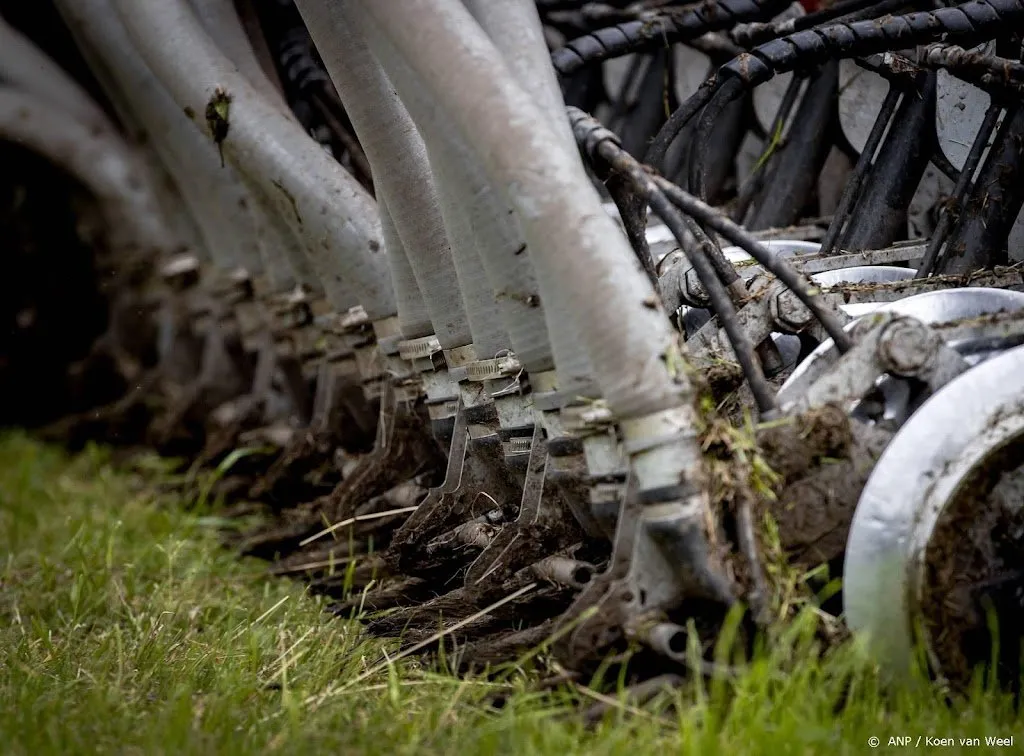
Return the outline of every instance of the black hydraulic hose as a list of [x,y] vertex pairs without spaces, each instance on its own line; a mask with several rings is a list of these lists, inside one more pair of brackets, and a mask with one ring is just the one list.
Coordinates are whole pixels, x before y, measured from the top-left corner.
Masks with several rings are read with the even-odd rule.
[[987,110],[983,121],[972,145],[953,191],[951,201],[942,213],[929,241],[928,247],[916,274],[915,278],[925,278],[930,276],[935,267],[941,249],[947,238],[955,218],[955,213],[962,204],[970,188],[974,174],[1001,114],[1003,108],[996,102],[992,102]]
[[[631,104],[623,120],[615,130],[620,135],[627,150],[632,154],[638,154],[642,152],[649,140],[659,128],[665,117],[666,105],[663,93],[668,75],[671,70],[671,50],[657,50],[648,56],[649,63],[639,83],[639,96],[635,105]],[[674,100],[673,91],[670,87],[666,95]]]
[[718,87],[719,77],[715,75],[706,80],[693,95],[680,105],[669,117],[649,145],[643,157],[643,162],[652,166],[657,170],[664,171],[664,163],[668,150],[678,135],[683,129],[708,103],[714,95]]
[[648,56],[636,55],[630,63],[625,75],[622,79],[618,92],[610,93],[609,102],[613,110],[609,115],[609,124],[617,130],[625,121],[628,115],[629,103],[629,94],[644,73],[651,62]]
[[293,104],[304,99],[310,91],[316,91],[330,81],[327,74],[315,58],[311,38],[292,0],[269,0],[253,4],[260,24],[264,31],[273,55],[274,63],[285,90],[289,102]]
[[725,33],[715,32],[684,42],[686,46],[703,53],[713,60],[728,60],[745,51],[743,47],[735,44]]
[[820,254],[827,256],[833,254],[837,242],[846,220],[859,197],[862,184],[874,161],[874,156],[884,135],[902,94],[897,87],[891,85],[882,104],[854,170],[847,180],[844,190],[831,222],[821,243]]
[[[330,80],[327,73],[314,56],[314,48],[312,40],[304,25],[286,30],[278,39],[277,50],[279,65],[285,79],[297,92],[303,94],[311,90],[316,91]],[[295,23],[301,23],[301,17],[296,16]]]
[[852,344],[849,335],[844,331],[842,322],[830,308],[821,301],[814,289],[783,257],[774,255],[748,232],[738,225],[727,216],[659,176],[652,177],[660,189],[675,205],[702,225],[717,232],[733,244],[740,247],[795,294],[819,321],[840,352],[846,352]]
[[[752,106],[750,98],[746,97],[730,103],[725,109],[719,119],[711,140],[707,147],[707,153],[701,156],[704,162],[703,180],[709,203],[717,205],[723,200],[723,189],[736,182],[736,158],[749,131],[749,116]],[[684,175],[679,168],[675,173],[665,175],[672,180]],[[641,150],[633,154],[641,154]]]
[[1024,16],[1024,0],[969,0],[957,6],[876,19],[818,27],[773,40],[757,47],[723,66],[719,75],[741,79],[747,86],[756,86],[783,72],[823,63],[829,60],[856,57],[889,50],[897,50],[942,39],[976,42],[995,36],[1010,28]]
[[[608,171],[629,177],[633,184],[636,192],[648,202],[655,213],[664,221],[679,243],[688,252],[687,256],[707,294],[712,307],[725,331],[739,363],[749,383],[759,410],[762,414],[771,412],[777,408],[774,394],[755,355],[755,347],[738,321],[736,309],[722,281],[713,267],[708,252],[714,249],[715,245],[691,218],[689,224],[681,213],[669,200],[639,162],[620,146],[617,136],[589,115],[571,107],[569,114],[577,140],[592,162],[599,158]],[[688,232],[697,239],[697,248],[685,242]]]
[[[713,94],[717,85],[717,78],[712,76],[702,84],[694,95],[672,113],[667,121],[663,124],[645,152],[642,162],[653,167],[655,171],[666,173],[666,161],[668,150],[682,129],[707,103]],[[639,228],[642,233],[646,223],[646,204],[640,201],[632,202],[632,212],[623,219],[627,228]]]
[[374,193],[370,166],[354,134],[354,129],[315,50],[311,37],[293,0],[267,0],[254,5],[269,46],[290,107],[308,132],[315,133],[324,126],[331,135],[331,147],[336,158],[341,159],[343,153],[347,153],[351,162],[351,172],[370,193]]
[[735,99],[745,90],[766,82],[778,74],[822,64],[830,60],[853,58],[890,50],[897,50],[942,39],[946,41],[954,38],[966,43],[976,42],[997,35],[1019,23],[1024,16],[1024,0],[969,0],[957,6],[897,16],[817,27],[773,40],[740,55],[724,65],[672,114],[653,141],[644,159],[659,168],[669,146],[682,129],[725,87]]
[[844,331],[842,323],[832,310],[821,302],[808,282],[804,281],[798,272],[781,257],[775,256],[755,238],[730,218],[660,176],[654,175],[653,179],[669,199],[686,214],[690,215],[703,225],[716,231],[733,244],[740,247],[791,290],[820,322],[840,352],[846,352],[852,345],[849,335]]
[[612,175],[605,181],[605,185],[621,217],[624,230],[637,258],[655,289],[658,284],[658,276],[655,263],[646,238],[646,202],[633,191],[633,182],[624,179],[618,175]]
[[729,82],[718,90],[705,107],[701,116],[695,137],[696,160],[691,158],[689,180],[689,191],[703,200],[708,199],[704,177],[703,157],[711,140],[718,119],[729,104],[738,99],[744,87],[740,81]]
[[636,52],[643,52],[696,38],[710,32],[728,30],[740,23],[774,16],[790,4],[790,0],[717,0],[717,2],[705,2],[675,11],[653,14],[650,18],[626,22],[600,29],[571,41],[564,47],[552,52],[552,62],[559,75],[569,75],[587,65]]
[[942,152],[940,149],[932,151],[931,162],[934,167],[947,178],[955,184],[959,178],[959,172]]
[[[683,248],[707,294],[711,309],[717,316],[725,332],[753,394],[759,413],[763,416],[772,412],[778,407],[774,391],[766,378],[764,368],[758,358],[755,345],[739,322],[736,308],[724,284],[720,279],[712,265],[710,252],[718,248],[696,221],[680,212],[657,187],[656,183],[647,176],[635,159],[631,159],[635,164],[646,186],[638,190],[643,192],[653,211],[664,221],[679,243],[683,246],[687,230],[696,240],[696,245]],[[602,146],[599,150],[607,150]]]
[[563,78],[560,83],[563,91],[563,99],[566,105],[573,105],[587,111],[594,110],[611,99],[606,89],[602,69],[598,67],[582,69],[571,76]]
[[784,35],[790,34],[841,18],[845,21],[860,20],[865,15],[876,18],[886,14],[906,8],[910,3],[906,0],[840,0],[827,8],[778,22],[742,24],[732,31],[731,36],[736,43],[744,47],[750,47]]
[[979,52],[969,51],[960,46],[939,44],[928,47],[922,56],[921,65],[933,66],[945,68],[958,77],[970,76],[969,80],[977,81],[980,85],[990,84],[1018,89],[1024,85],[1024,63],[1010,59]]

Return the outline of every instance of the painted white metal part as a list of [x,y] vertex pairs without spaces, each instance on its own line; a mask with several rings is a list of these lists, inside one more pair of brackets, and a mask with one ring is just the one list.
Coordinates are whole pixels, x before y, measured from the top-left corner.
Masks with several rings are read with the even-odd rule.
[[[963,288],[926,292],[893,302],[875,304],[869,303],[859,305],[865,311],[846,313],[858,318],[870,312],[890,312],[915,318],[927,324],[937,324],[1006,311],[1016,311],[1024,309],[1024,293],[1007,290],[982,287],[967,287]],[[783,406],[799,398],[792,395],[792,388],[803,373],[819,360],[835,361],[839,356],[831,338],[819,344],[805,360],[801,362],[780,389],[778,395],[779,404]],[[850,331],[858,321],[856,320],[846,325],[845,330]]]
[[[765,240],[760,243],[773,254],[782,257],[789,257],[799,254],[813,254],[818,252],[820,248],[819,243],[797,240],[780,240]],[[735,264],[748,264],[754,260],[741,247],[724,247],[722,251],[727,260]]]
[[858,65],[852,60],[845,59],[840,62],[839,73],[839,90],[838,107],[840,122],[844,135],[850,144],[858,153],[862,152],[889,89],[889,84],[883,77]]
[[929,398],[896,434],[874,468],[858,503],[847,544],[844,572],[844,611],[850,628],[864,635],[872,655],[896,676],[909,672],[914,657],[912,628],[923,586],[925,550],[941,515],[968,476],[995,449],[1024,433],[1024,417],[1019,379],[1024,366],[1024,346],[1007,351],[958,377]]
[[[991,100],[988,93],[940,69],[937,76],[936,115],[936,133],[940,149],[952,165],[958,169],[962,168],[983,121]],[[995,51],[995,44],[990,42],[972,49],[992,55]]]
[[832,286],[843,283],[861,284],[866,283],[884,283],[894,281],[912,279],[916,273],[915,269],[893,266],[880,265],[876,266],[857,266],[821,272],[810,276],[812,281],[823,286]]

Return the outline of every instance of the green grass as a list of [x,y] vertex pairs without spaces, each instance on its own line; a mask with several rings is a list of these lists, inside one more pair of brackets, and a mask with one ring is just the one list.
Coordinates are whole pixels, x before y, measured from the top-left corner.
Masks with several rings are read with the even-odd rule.
[[[331,618],[297,583],[267,577],[261,563],[239,561],[219,547],[206,513],[188,510],[172,497],[154,493],[153,474],[114,472],[102,451],[94,449],[73,458],[17,435],[0,437],[0,752],[13,754],[134,753],[536,754],[675,753],[866,753],[870,735],[884,739],[879,752],[902,750],[884,745],[889,736],[1017,736],[1017,749],[1024,740],[1007,697],[979,691],[951,708],[928,686],[886,691],[850,646],[831,652],[823,662],[813,661],[813,614],[809,612],[756,659],[739,682],[692,686],[676,694],[677,713],[659,716],[671,701],[661,700],[642,710],[615,706],[600,725],[588,730],[572,712],[589,694],[576,688],[543,695],[529,691],[529,670],[511,668],[495,682],[456,679],[411,660],[379,665],[383,645],[360,638],[358,625]],[[502,690],[512,694],[501,710],[488,705],[488,696]]]

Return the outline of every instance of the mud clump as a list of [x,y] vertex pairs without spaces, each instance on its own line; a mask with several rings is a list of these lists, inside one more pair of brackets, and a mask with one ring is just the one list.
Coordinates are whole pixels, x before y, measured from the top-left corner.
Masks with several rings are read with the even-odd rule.
[[708,366],[702,373],[703,381],[708,391],[715,401],[719,403],[723,401],[745,384],[745,376],[739,364],[731,362],[719,361]]
[[1024,464],[1024,441],[1016,441],[992,456],[961,483],[960,492],[940,516],[925,551],[920,595],[916,603],[928,643],[936,658],[942,659],[941,675],[958,687],[967,686],[975,667],[992,662],[993,639],[989,620],[998,622],[1000,677],[1016,677],[1019,685],[1019,648],[1024,615],[1020,592],[1021,577],[1020,566],[1024,560],[1024,510],[1019,501],[1008,500],[993,493]]
[[757,441],[761,452],[772,469],[786,481],[794,479],[820,464],[823,460],[848,458],[854,438],[849,417],[842,409],[832,405],[827,405],[794,417],[791,421],[766,426],[757,433]]
[[757,522],[766,513],[775,521],[781,546],[790,562],[811,566],[834,560],[842,555],[857,501],[875,462],[891,437],[889,433],[852,421],[840,407],[827,405],[784,420],[752,427],[749,432],[713,423],[705,439],[705,448],[711,457],[712,498],[722,507],[732,507],[744,500],[751,501]]
[[876,461],[891,437],[889,433],[851,420],[841,408],[828,405],[794,417],[789,423],[768,426],[756,436],[765,462],[779,477],[775,498],[766,502],[767,508],[776,521],[782,547],[787,550],[792,561],[812,565],[832,561],[842,554],[859,497]]

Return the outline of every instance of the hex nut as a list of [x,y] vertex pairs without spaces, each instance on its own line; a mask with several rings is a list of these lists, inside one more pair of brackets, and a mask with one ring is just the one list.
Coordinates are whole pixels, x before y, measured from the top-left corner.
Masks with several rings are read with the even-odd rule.
[[886,326],[879,338],[876,352],[879,360],[887,371],[902,377],[916,377],[932,362],[937,350],[937,345],[930,328],[919,321],[902,317]]
[[784,289],[773,297],[770,302],[770,312],[777,325],[782,328],[798,332],[809,326],[813,321],[814,317],[812,312],[802,303],[794,292],[788,289]]

